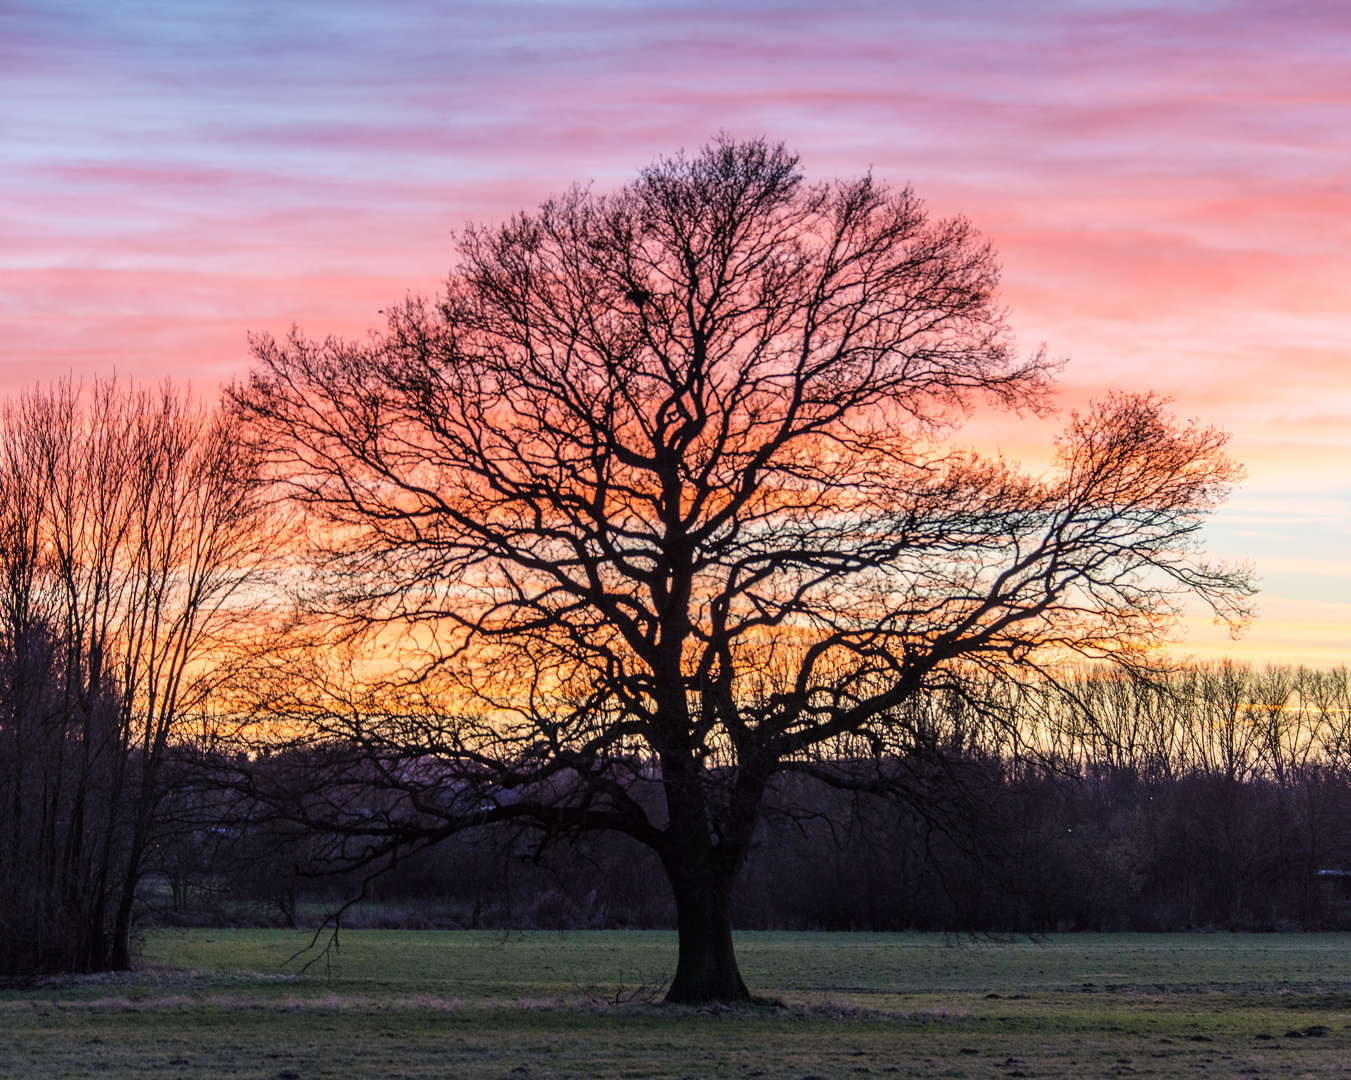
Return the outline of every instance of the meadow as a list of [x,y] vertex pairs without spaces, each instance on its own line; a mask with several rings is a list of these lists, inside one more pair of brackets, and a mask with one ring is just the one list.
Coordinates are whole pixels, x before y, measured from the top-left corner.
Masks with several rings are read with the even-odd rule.
[[1319,1076],[1351,1072],[1351,934],[1055,935],[1037,940],[958,940],[930,934],[746,933],[737,936],[746,982],[770,1003],[730,1008],[667,1007],[658,1002],[676,954],[674,934],[659,932],[486,932],[344,931],[335,949],[304,971],[293,957],[312,937],[307,932],[268,930],[160,930],[146,934],[137,972],[62,979],[0,991],[0,1076],[240,1077],[297,1080],[325,1077],[489,1077],[504,1080],[556,1077],[770,1078],[840,1080],[862,1077]]

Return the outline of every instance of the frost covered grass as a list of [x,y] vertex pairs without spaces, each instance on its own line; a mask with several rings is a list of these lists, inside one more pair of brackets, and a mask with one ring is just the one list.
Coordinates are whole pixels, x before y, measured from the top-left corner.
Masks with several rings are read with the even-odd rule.
[[[802,1001],[843,993],[878,995],[1101,990],[1154,987],[1172,990],[1209,988],[1286,990],[1351,989],[1351,934],[1067,934],[1038,939],[957,939],[935,934],[749,933],[737,934],[737,953],[747,982],[755,993]],[[244,930],[164,930],[147,934],[141,964],[152,972],[189,972],[212,977],[234,976],[356,992],[371,983],[445,992],[464,999],[566,995],[587,987],[606,990],[663,983],[675,965],[676,937],[669,932],[344,931],[328,956],[301,950],[314,938],[310,931]]]
[[864,1075],[991,1077],[1291,1075],[1339,1070],[1351,1057],[1351,935],[1063,935],[1040,941],[954,943],[935,935],[743,934],[737,941],[747,982],[777,1004],[702,1009],[659,1005],[661,985],[675,958],[672,934],[625,932],[511,934],[397,931],[344,931],[336,951],[301,974],[299,961],[284,963],[309,937],[286,931],[157,931],[147,936],[139,972],[55,981],[0,993],[0,1076],[323,1077],[725,1077],[854,1080]]

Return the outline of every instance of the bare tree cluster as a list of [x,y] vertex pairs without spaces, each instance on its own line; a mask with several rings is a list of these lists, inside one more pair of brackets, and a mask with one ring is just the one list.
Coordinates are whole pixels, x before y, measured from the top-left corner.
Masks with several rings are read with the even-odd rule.
[[0,974],[128,968],[137,891],[162,835],[168,761],[177,748],[201,742],[203,706],[240,617],[244,590],[262,566],[254,463],[229,418],[166,386],[156,392],[100,381],[87,390],[65,382],[7,403],[0,414]]
[[1346,667],[1323,670],[1270,664],[1260,668],[1233,660],[1189,665],[1155,673],[1147,680],[1125,678],[1105,671],[1077,671],[1068,683],[1069,697],[1044,695],[1026,724],[1027,737],[1078,774],[1090,767],[1121,766],[1164,781],[1189,773],[1235,780],[1268,779],[1280,783],[1301,770],[1316,767],[1341,771],[1351,768],[1351,684]]

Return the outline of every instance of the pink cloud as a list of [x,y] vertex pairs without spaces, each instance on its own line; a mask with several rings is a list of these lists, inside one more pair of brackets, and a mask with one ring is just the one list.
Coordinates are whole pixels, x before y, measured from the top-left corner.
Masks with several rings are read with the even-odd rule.
[[[1347,439],[1333,418],[1351,415],[1351,32],[1342,3],[1150,5],[1085,2],[910,4],[444,4],[427,0],[313,0],[287,5],[204,3],[149,9],[76,0],[28,0],[0,10],[0,96],[21,105],[0,118],[0,382],[7,391],[56,374],[118,371],[213,385],[247,369],[247,330],[357,333],[380,322],[377,310],[409,289],[430,292],[452,263],[451,233],[468,218],[496,220],[577,180],[608,188],[659,154],[697,146],[716,130],[786,139],[813,177],[852,176],[867,168],[898,185],[911,180],[938,214],[966,213],[997,242],[1006,270],[1005,295],[1022,339],[1071,355],[1064,400],[1072,406],[1109,387],[1153,387],[1177,397],[1179,411],[1225,424],[1260,486],[1319,483],[1335,503]],[[979,417],[967,437],[1037,463],[1055,426]]]

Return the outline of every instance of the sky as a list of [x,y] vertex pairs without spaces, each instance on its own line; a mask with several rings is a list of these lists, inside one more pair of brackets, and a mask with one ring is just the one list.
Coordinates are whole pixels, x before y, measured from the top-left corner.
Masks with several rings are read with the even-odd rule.
[[[248,332],[356,335],[382,324],[378,309],[410,292],[433,293],[453,265],[453,234],[468,221],[495,222],[578,181],[605,191],[660,155],[699,147],[718,132],[786,142],[813,180],[872,173],[895,186],[911,183],[936,216],[966,215],[995,243],[1004,269],[1002,295],[1020,342],[1067,358],[1060,402],[1066,412],[1113,388],[1171,395],[1177,414],[1225,427],[1249,478],[1206,528],[1206,549],[1217,558],[1252,562],[1260,579],[1259,621],[1237,642],[1191,610],[1175,654],[1326,666],[1351,661],[1351,18],[1344,2],[1117,3],[1095,0],[833,2],[433,2],[429,0],[118,0],[0,0],[0,396],[65,376],[171,377],[207,394],[249,370]],[[1060,424],[979,413],[960,437],[1041,470]]]

